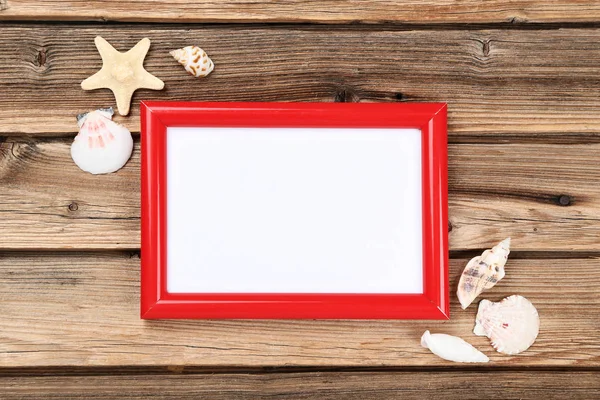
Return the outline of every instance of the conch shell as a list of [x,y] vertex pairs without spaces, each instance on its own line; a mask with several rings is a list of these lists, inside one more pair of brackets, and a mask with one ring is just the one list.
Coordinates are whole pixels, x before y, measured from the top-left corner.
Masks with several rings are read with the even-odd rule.
[[461,338],[445,334],[432,334],[426,330],[421,339],[421,345],[426,348],[439,357],[449,361],[458,362],[481,363],[489,362],[489,358],[484,354],[462,339]]
[[538,336],[540,324],[539,316],[537,310],[529,300],[519,295],[514,295],[508,297],[497,303],[494,303],[487,300],[482,300],[479,305],[474,333],[479,336],[487,336],[491,341],[492,345],[498,352],[511,355],[517,354],[526,350],[532,345]]
[[504,269],[510,250],[510,238],[507,238],[491,249],[484,251],[482,255],[471,259],[462,273],[459,283],[457,293],[462,309],[466,309],[483,291],[492,287],[506,275]]
[[211,73],[214,68],[214,64],[204,50],[196,46],[188,46],[181,49],[171,51],[170,53],[179,63],[183,65],[190,74],[196,77],[205,77]]
[[133,148],[133,139],[129,130],[123,126],[112,121],[113,109],[101,109],[84,114],[78,115],[79,132],[71,146],[71,156],[76,165],[84,171],[94,174],[102,174],[114,172],[123,167],[131,156]]

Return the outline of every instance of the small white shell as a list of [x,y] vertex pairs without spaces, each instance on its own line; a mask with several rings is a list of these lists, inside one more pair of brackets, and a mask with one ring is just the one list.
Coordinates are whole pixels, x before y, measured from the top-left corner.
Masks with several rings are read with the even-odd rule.
[[196,46],[188,46],[181,49],[171,51],[170,53],[179,63],[183,65],[190,74],[196,77],[205,77],[211,73],[214,68],[214,64],[204,50]]
[[471,259],[465,268],[461,276],[458,287],[457,294],[462,309],[466,309],[484,290],[492,287],[505,276],[504,267],[507,261],[510,250],[510,238],[507,238],[491,249],[483,252],[482,255]]
[[445,360],[456,362],[475,363],[482,363],[489,362],[489,358],[484,354],[462,339],[461,338],[445,334],[431,334],[427,329],[421,339],[421,345],[426,348],[427,348],[434,354]]
[[97,110],[78,117],[78,122],[80,130],[71,147],[71,156],[76,165],[84,171],[94,174],[102,174],[114,172],[123,167],[131,156],[133,148],[133,140],[130,131],[122,125],[116,123],[111,120],[113,113],[112,109]]
[[538,336],[540,323],[538,312],[531,302],[522,296],[516,295],[508,297],[497,303],[486,300],[482,300],[479,305],[474,333],[479,336],[486,336],[491,340],[491,344],[498,352],[511,355],[517,354],[526,350],[532,345]]

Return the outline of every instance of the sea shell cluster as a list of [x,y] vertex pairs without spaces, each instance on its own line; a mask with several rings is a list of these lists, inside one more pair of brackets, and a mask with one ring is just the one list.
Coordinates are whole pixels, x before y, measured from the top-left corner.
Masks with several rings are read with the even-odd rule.
[[214,68],[214,64],[205,51],[197,46],[188,46],[183,48],[171,51],[170,54],[192,75],[196,77],[205,77],[211,73]]
[[[71,155],[76,165],[84,171],[94,174],[104,174],[114,172],[122,168],[131,156],[133,148],[133,139],[128,129],[112,121],[113,109],[98,109],[78,116],[79,131],[71,147]],[[134,91],[140,88],[161,89],[165,86],[162,81],[148,73],[143,67],[143,61],[150,46],[150,39],[143,38],[135,47],[126,53],[120,53],[99,35],[95,42],[104,62],[103,68],[98,72],[81,83],[83,90],[110,88],[114,93],[121,116],[129,113],[131,97]],[[191,74],[196,77],[205,77],[213,71],[214,64],[205,51],[197,46],[189,46],[169,52]]]
[[71,146],[71,156],[76,165],[81,169],[92,174],[104,174],[117,171],[124,166],[131,156],[133,148],[133,139],[129,130],[125,127],[112,121],[113,109],[101,109],[84,114],[78,115],[79,132]]
[[[512,295],[496,303],[484,299],[480,302],[473,331],[475,335],[488,337],[494,349],[502,354],[513,355],[518,354],[528,349],[535,341],[539,333],[540,321],[537,309],[528,299],[519,295]],[[483,291],[492,287],[505,276],[504,268],[510,252],[510,238],[507,238],[481,255],[470,260],[461,275],[458,287],[457,293],[462,309],[466,309]],[[421,345],[429,349],[438,356],[446,360],[457,362],[488,362],[489,358],[459,337],[442,334],[431,334],[426,330],[421,339]]]

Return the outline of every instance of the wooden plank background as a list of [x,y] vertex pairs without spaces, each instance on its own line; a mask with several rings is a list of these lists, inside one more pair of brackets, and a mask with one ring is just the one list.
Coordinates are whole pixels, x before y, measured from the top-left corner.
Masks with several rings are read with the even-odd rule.
[[[598,69],[600,62],[600,29],[572,29],[528,30],[431,29],[407,30],[387,27],[273,26],[198,26],[112,25],[108,27],[79,25],[3,25],[0,43],[0,85],[3,89],[0,111],[0,133],[62,136],[77,132],[74,116],[93,107],[115,105],[114,98],[109,90],[81,91],[80,82],[100,68],[102,63],[94,44],[94,37],[99,34],[123,52],[147,35],[153,42],[145,64],[148,70],[166,82],[164,91],[141,90],[135,94],[131,117],[116,120],[139,132],[139,99],[263,101],[443,101],[449,103],[450,140],[497,141],[493,136],[526,140],[540,136],[563,142],[587,139],[600,140],[600,84]],[[167,52],[190,43],[200,43],[215,63],[215,69],[208,79],[196,79],[184,73]]]
[[[584,251],[597,250],[600,226],[600,143],[581,144],[501,143],[491,144],[449,144],[449,170],[450,250],[470,250],[492,246],[500,238],[512,236],[514,250],[543,250],[547,251],[570,250]],[[137,144],[132,158],[124,169],[114,174],[95,176],[83,173],[71,162],[70,151],[71,138],[62,139],[16,138],[10,137],[0,144],[0,178],[4,185],[0,195],[2,209],[0,247],[7,249],[135,249],[140,247],[140,177],[139,148]]]
[[493,374],[494,379],[487,373],[467,371],[453,372],[429,371],[425,374],[412,372],[337,372],[254,374],[238,373],[187,375],[81,376],[68,376],[54,377],[42,376],[22,378],[8,377],[0,378],[0,387],[6,390],[4,400],[30,399],[32,394],[55,399],[87,398],[102,399],[126,398],[131,399],[171,399],[175,400],[208,398],[212,400],[271,398],[283,399],[360,400],[368,399],[387,400],[400,398],[404,400],[432,399],[473,400],[504,400],[508,398],[557,400],[595,398],[600,397],[600,381],[597,374],[592,372],[567,373],[563,372],[549,373],[498,372]]
[[[420,346],[420,336],[426,329],[462,336],[492,359],[491,367],[597,367],[600,362],[600,348],[597,342],[600,320],[600,258],[553,259],[516,259],[509,262],[505,279],[485,295],[494,302],[515,293],[523,294],[536,305],[542,321],[539,338],[527,352],[516,356],[501,355],[493,350],[487,338],[472,335],[477,308],[475,304],[462,312],[455,296],[451,296],[451,321],[335,321],[287,320],[279,321],[257,320],[143,321],[139,319],[139,258],[135,253],[28,253],[3,254],[0,264],[3,273],[0,277],[0,336],[2,340],[1,365],[5,367],[95,367],[108,366],[167,367],[171,366],[202,367],[314,367],[410,367],[457,366],[435,356]],[[454,259],[451,263],[451,287],[455,288],[466,259]]]
[[[600,391],[600,2],[586,0],[438,1],[379,0],[207,1],[66,1],[0,0],[0,399],[48,398],[302,398],[309,399],[474,398],[597,399]],[[452,294],[451,321],[143,321],[139,319],[139,145],[127,166],[114,175],[94,176],[80,172],[70,159],[69,146],[76,131],[75,114],[115,103],[109,91],[83,92],[78,84],[102,65],[92,39],[100,34],[122,51],[146,36],[153,41],[145,66],[167,84],[163,92],[141,91],[135,94],[131,117],[116,117],[138,136],[140,100],[346,101],[351,102],[443,101],[449,104],[450,284],[453,293],[466,260],[508,235],[514,240],[506,278],[484,296],[494,301],[518,292],[536,304],[541,316],[541,334],[532,348],[519,356],[502,356],[490,347],[487,339],[472,334],[476,306],[462,311]],[[424,329],[461,336],[491,357],[491,364],[481,366],[455,365],[435,357],[418,344]],[[215,61],[216,69],[207,79],[193,79],[167,54],[172,48],[199,43]]]
[[388,22],[417,24],[464,23],[497,23],[578,22],[597,22],[600,17],[600,5],[594,0],[484,0],[426,0],[420,1],[398,0],[277,0],[273,1],[255,0],[195,0],[156,0],[151,2],[143,0],[87,0],[64,1],[60,0],[0,0],[0,19],[11,20],[59,20],[155,22],[264,22],[323,23],[384,23]]

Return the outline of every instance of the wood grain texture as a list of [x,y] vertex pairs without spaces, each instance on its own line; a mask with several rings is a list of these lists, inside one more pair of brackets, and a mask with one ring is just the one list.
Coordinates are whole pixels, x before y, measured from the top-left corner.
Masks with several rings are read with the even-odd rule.
[[[516,144],[454,144],[449,146],[449,173],[450,249],[455,250],[481,249],[489,247],[504,237],[512,236],[514,250],[565,250],[596,251],[600,249],[600,144],[574,145],[520,143]],[[139,147],[137,143],[132,160],[116,174],[94,176],[80,171],[70,159],[70,139],[25,139],[13,138],[0,144],[0,249],[137,249],[140,245],[140,176]]]
[[248,374],[176,375],[96,376],[72,376],[6,377],[0,378],[0,388],[4,400],[15,400],[35,398],[64,399],[84,398],[105,399],[198,399],[207,398],[213,400],[270,398],[285,399],[328,400],[341,399],[345,400],[392,399],[414,400],[421,399],[471,400],[530,399],[562,400],[597,399],[600,395],[600,374],[596,372],[497,372],[492,376],[484,372],[325,372],[303,373]]
[[427,0],[423,1],[409,0],[346,0],[342,2],[331,0],[278,0],[274,1],[256,0],[198,0],[193,2],[181,0],[161,0],[155,1],[141,0],[129,1],[109,0],[73,1],[49,0],[1,0],[0,5],[0,20],[55,20],[112,21],[191,22],[284,22],[301,23],[305,22],[324,23],[398,23],[421,24],[460,23],[522,23],[545,22],[596,22],[600,20],[600,7],[597,2],[590,0],[511,0],[507,1],[493,0],[480,1],[474,0]]
[[0,143],[0,232],[0,248],[28,248],[32,249],[53,248],[140,248],[140,178],[139,147],[135,149],[135,154],[125,167],[116,173],[98,176],[83,172],[73,163],[70,153],[70,140],[52,141],[19,139]]
[[[153,25],[94,26],[76,25],[3,25],[0,37],[0,130],[3,134],[60,135],[76,131],[75,116],[87,110],[114,105],[113,94],[109,90],[81,91],[80,82],[101,68],[101,60],[92,40],[100,34],[119,50],[127,50],[145,35],[152,40],[152,47],[146,61],[147,70],[167,83],[164,91],[141,90],[135,94],[130,118],[117,117],[133,131],[139,130],[139,99],[219,101],[417,101],[445,101],[449,103],[450,140],[464,139],[479,140],[489,135],[530,140],[537,137],[555,141],[568,141],[583,137],[600,142],[600,29],[517,30],[405,30],[388,28],[296,26],[175,26],[159,27]],[[192,78],[167,52],[189,44],[200,44],[215,62],[215,71],[205,79]]]
[[[480,368],[485,369],[500,366],[551,366],[600,367],[600,345],[597,338],[600,325],[600,259],[579,259],[509,260],[505,279],[486,293],[485,298],[496,301],[515,292],[525,296],[538,308],[541,320],[540,334],[535,344],[525,353],[515,356],[507,356],[494,352],[487,338],[472,335],[476,306],[461,311],[455,296],[451,295],[451,321],[406,321],[216,320],[142,321],[139,317],[139,259],[134,255],[118,253],[37,253],[0,254],[0,367],[123,366],[156,366],[176,368],[180,366],[223,367],[315,366],[406,367],[410,366],[431,367],[455,365],[436,357],[420,346],[420,336],[427,329],[461,336],[488,355],[492,362]],[[451,292],[455,291],[459,276],[467,260],[451,261]]]

